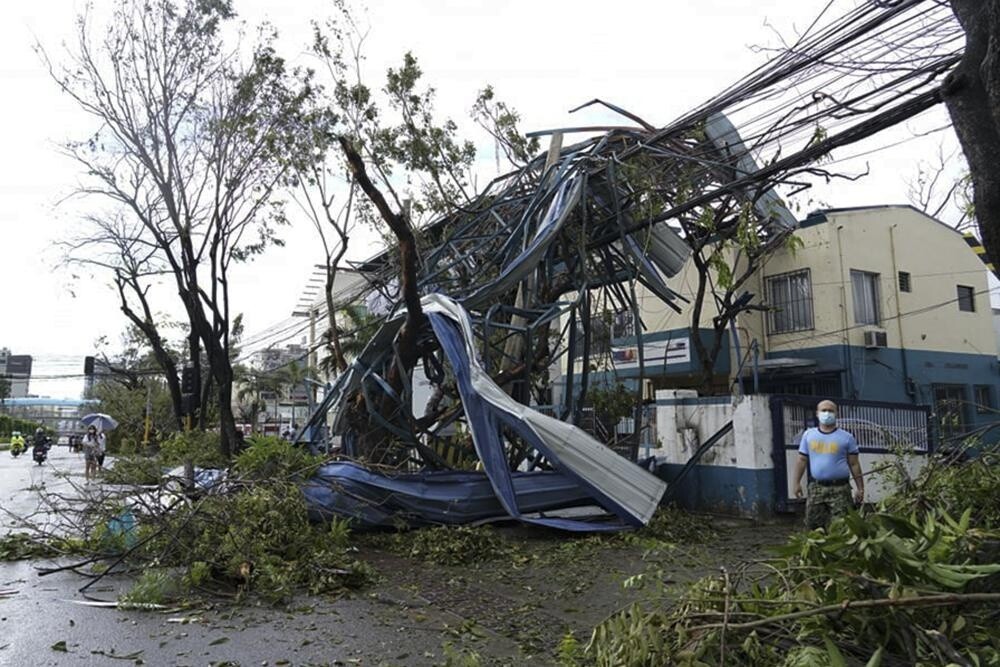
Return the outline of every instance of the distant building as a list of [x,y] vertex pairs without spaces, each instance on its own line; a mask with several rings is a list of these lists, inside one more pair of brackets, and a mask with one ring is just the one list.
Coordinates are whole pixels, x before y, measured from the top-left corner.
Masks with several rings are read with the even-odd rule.
[[304,344],[289,344],[282,347],[273,347],[255,351],[250,357],[249,364],[252,369],[259,371],[269,371],[289,366],[294,361],[303,366],[306,362],[306,357],[309,349]]
[[4,378],[10,382],[9,398],[24,398],[29,396],[29,387],[33,360],[31,355],[13,355],[8,348],[0,348],[0,378]]

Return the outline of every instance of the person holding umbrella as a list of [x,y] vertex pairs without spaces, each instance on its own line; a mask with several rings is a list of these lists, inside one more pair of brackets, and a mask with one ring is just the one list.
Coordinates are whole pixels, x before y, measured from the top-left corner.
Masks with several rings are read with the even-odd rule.
[[88,427],[87,433],[84,437],[83,446],[85,461],[85,477],[88,481],[92,478],[97,476],[99,470],[103,468],[103,464],[106,451],[106,437],[104,431],[114,429],[118,423],[108,415],[100,413],[93,413],[83,417],[80,422]]
[[98,455],[99,447],[103,450],[102,443],[104,438],[103,433],[99,434],[95,426],[90,425],[83,440],[83,450],[85,462],[85,479],[88,481],[97,475],[98,463]]

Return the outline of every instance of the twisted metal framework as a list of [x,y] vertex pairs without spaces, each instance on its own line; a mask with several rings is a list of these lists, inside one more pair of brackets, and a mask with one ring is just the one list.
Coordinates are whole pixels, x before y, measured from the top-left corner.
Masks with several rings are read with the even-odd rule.
[[[764,250],[781,241],[796,225],[775,189],[804,189],[807,176],[839,177],[822,166],[831,151],[866,138],[924,112],[940,102],[939,85],[962,55],[962,33],[946,4],[932,0],[861,2],[845,13],[833,17],[839,3],[833,1],[798,40],[776,51],[768,62],[725,91],[660,129],[631,113],[595,99],[629,120],[625,126],[562,128],[535,134],[553,136],[550,150],[519,169],[494,180],[471,202],[420,230],[419,292],[444,294],[469,313],[483,365],[496,383],[524,405],[541,404],[549,369],[567,354],[564,400],[553,409],[559,418],[578,424],[589,385],[595,331],[594,300],[634,313],[641,369],[642,331],[634,290],[638,283],[677,310],[680,297],[667,286],[667,280],[681,269],[692,250],[735,232],[752,235]],[[369,279],[368,307],[385,317],[382,329],[327,396],[305,428],[332,417],[332,430],[344,437],[344,452],[377,463],[446,469],[452,463],[436,444],[467,419],[439,343],[425,325],[418,351],[434,393],[423,414],[412,414],[412,374],[404,368],[402,387],[385,380],[400,361],[395,343],[404,307],[399,292],[397,259],[392,248],[357,267]],[[546,467],[549,463],[510,429],[502,429],[510,467]],[[586,135],[584,139],[563,148],[562,137]]]

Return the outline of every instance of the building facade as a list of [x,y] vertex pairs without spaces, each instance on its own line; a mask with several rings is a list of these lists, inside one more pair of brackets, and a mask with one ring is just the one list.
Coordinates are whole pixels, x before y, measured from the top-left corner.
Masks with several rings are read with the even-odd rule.
[[[880,206],[851,209],[830,209],[810,214],[795,233],[800,242],[771,254],[746,287],[767,310],[743,312],[725,339],[715,365],[716,387],[746,393],[804,394],[931,406],[944,436],[976,432],[997,421],[1000,369],[986,266],[959,232],[909,206]],[[709,324],[717,311],[707,302],[700,327],[692,327],[690,304],[677,313],[663,305],[658,298],[637,288],[643,325],[644,374],[653,389],[690,388],[700,368],[691,337],[711,335]],[[636,324],[628,313],[610,313],[616,375],[627,378],[638,375]],[[698,275],[690,264],[669,282],[672,289],[690,299]]]
[[0,377],[10,383],[8,394],[10,398],[24,398],[30,396],[30,381],[32,370],[33,358],[29,355],[13,355],[8,348],[0,348]]

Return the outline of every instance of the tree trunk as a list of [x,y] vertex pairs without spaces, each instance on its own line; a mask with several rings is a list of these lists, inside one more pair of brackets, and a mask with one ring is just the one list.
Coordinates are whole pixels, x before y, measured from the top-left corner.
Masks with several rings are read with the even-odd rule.
[[329,339],[329,352],[334,361],[335,368],[337,373],[343,373],[347,368],[347,364],[340,338],[340,334],[336,314],[336,310],[332,292],[336,274],[336,270],[330,270],[328,266],[326,284],[326,302],[328,311]]
[[231,377],[229,382],[220,381],[218,390],[219,398],[220,434],[220,449],[223,456],[229,458],[235,449],[237,437],[236,421],[232,406],[232,385]]
[[209,401],[210,402],[213,385],[213,379],[211,375],[207,375],[204,382],[201,392],[200,401],[200,406],[198,418],[198,428],[205,431],[208,427],[207,421]]
[[966,46],[962,60],[942,85],[942,94],[967,161],[973,186],[975,216],[987,255],[995,263],[1000,261],[1000,172],[996,168],[996,156],[1000,154],[1000,32],[1000,0],[951,0],[951,6],[966,35]]
[[[362,157],[346,138],[340,136],[339,141],[353,175],[362,190],[373,204],[396,238],[399,246],[400,270],[400,290],[406,310],[406,319],[398,334],[397,345],[399,364],[391,363],[385,378],[397,395],[402,395],[403,384],[420,358],[417,343],[420,331],[425,322],[419,295],[417,271],[419,258],[414,234],[405,212],[394,212],[381,192],[368,177]],[[388,435],[384,429],[376,428],[373,439],[373,446],[370,450],[370,458],[379,462],[392,463],[392,453],[388,451]],[[381,406],[383,415],[390,415],[394,408],[393,399],[386,394]],[[359,436],[365,431],[359,430]]]
[[[165,345],[154,322],[145,291],[141,289],[134,277],[116,273],[115,280],[121,301],[120,308],[123,313],[145,336],[160,367],[164,372],[176,422],[179,429],[183,428],[183,406],[182,395],[176,362],[167,350]],[[142,309],[142,315],[132,310],[126,295],[125,286],[130,288],[133,294],[137,298]]]

